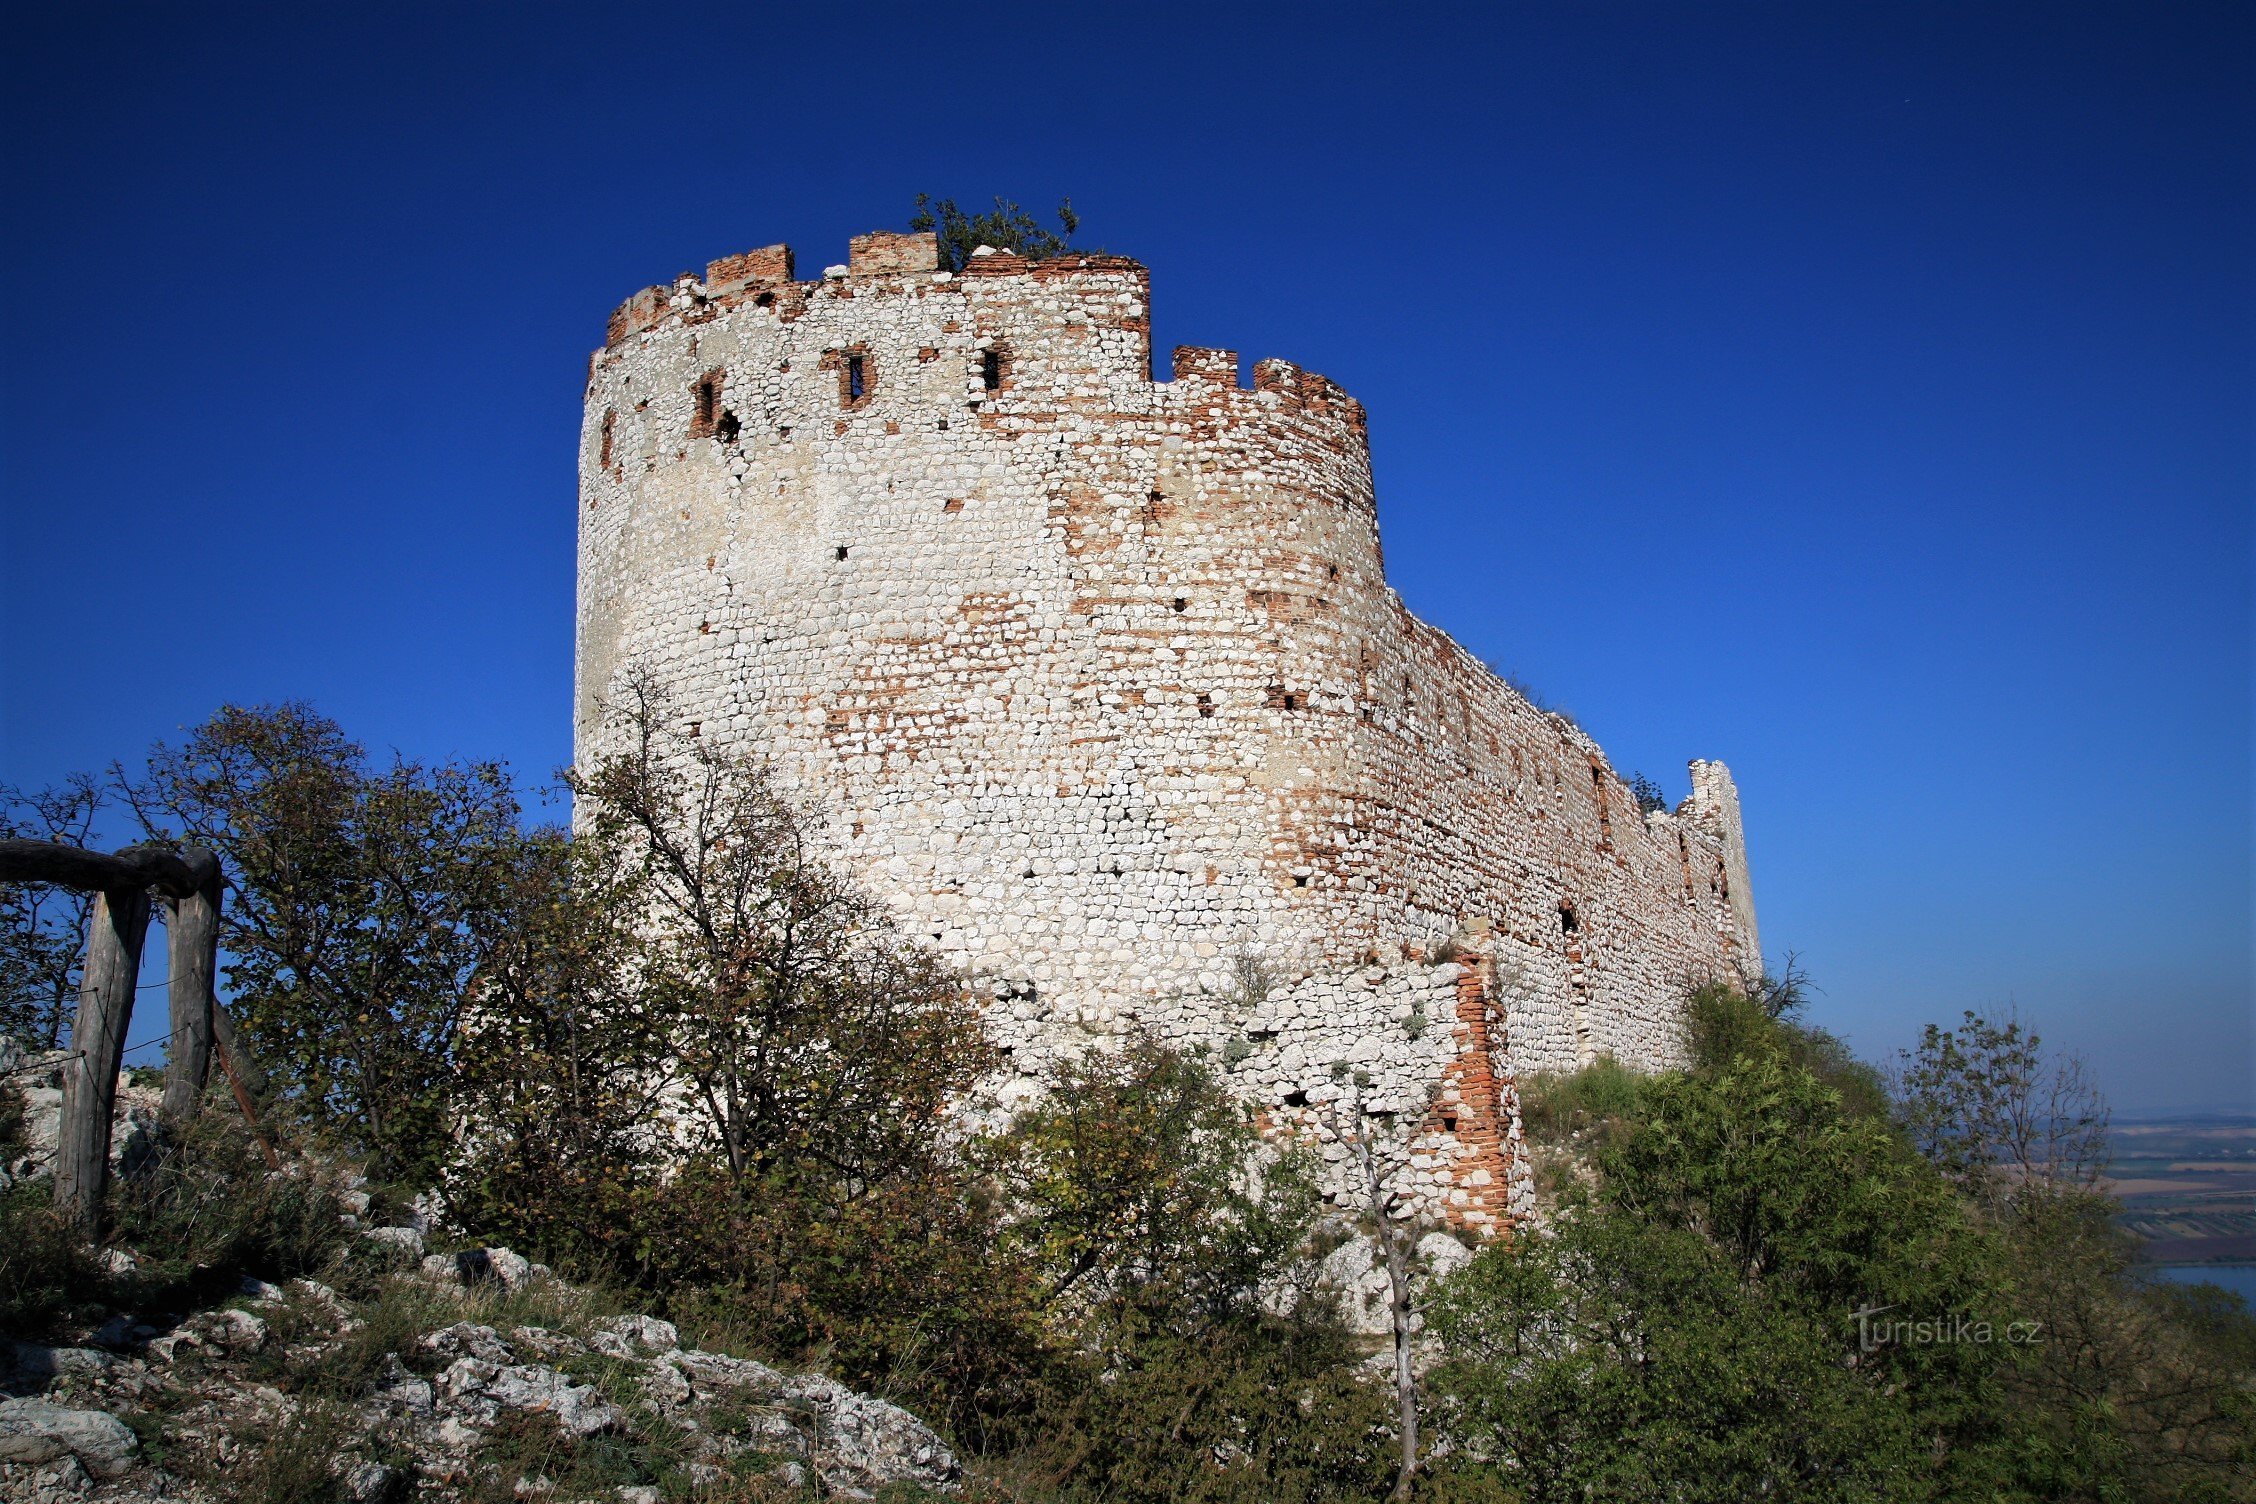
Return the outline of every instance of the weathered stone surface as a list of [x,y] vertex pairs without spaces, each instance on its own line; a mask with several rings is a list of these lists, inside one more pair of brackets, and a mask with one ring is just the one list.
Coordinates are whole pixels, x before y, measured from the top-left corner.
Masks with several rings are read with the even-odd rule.
[[481,1248],[424,1257],[420,1267],[424,1277],[469,1286],[491,1283],[506,1289],[520,1288],[533,1278],[537,1267],[507,1248]]
[[420,1262],[424,1257],[424,1243],[422,1234],[411,1227],[386,1226],[368,1230],[364,1235],[369,1240],[395,1251],[408,1262]]
[[564,1429],[581,1436],[618,1428],[626,1416],[591,1386],[578,1384],[554,1370],[536,1365],[504,1365],[468,1357],[456,1360],[433,1380],[435,1393],[474,1413],[489,1426],[499,1410],[532,1410],[550,1413]]
[[613,1319],[605,1324],[606,1330],[644,1352],[661,1353],[676,1349],[679,1345],[679,1333],[672,1323],[645,1315],[629,1315]]
[[[961,275],[929,270],[920,247],[874,236],[821,282],[793,282],[780,246],[636,295],[591,365],[581,459],[576,735],[582,760],[611,750],[602,706],[635,667],[658,676],[685,731],[757,752],[822,816],[827,851],[892,906],[908,930],[990,989],[990,1023],[1025,1083],[1058,1052],[1137,1021],[1180,1043],[1212,1045],[1274,1126],[1319,1134],[1323,1094],[1350,1070],[1417,1123],[1418,1196],[1428,1209],[1483,1232],[1527,1208],[1530,1186],[1517,1139],[1515,1073],[1578,1064],[1603,1051],[1648,1067],[1681,1059],[1681,983],[1752,966],[1759,955],[1735,787],[1721,763],[1693,763],[1691,798],[1650,815],[1580,727],[1531,703],[1445,634],[1412,616],[1384,580],[1363,408],[1332,382],[1281,360],[1258,361],[1244,386],[1234,351],[1179,349],[1170,380],[1153,380],[1148,273],[1125,258],[979,255]],[[1469,540],[1468,567],[1504,576],[1508,538]]]
[[506,1364],[514,1361],[515,1353],[491,1326],[467,1322],[458,1322],[423,1336],[421,1343],[423,1347],[445,1358],[474,1357],[490,1363]]
[[97,1479],[117,1476],[131,1467],[138,1442],[131,1429],[113,1416],[100,1411],[69,1408],[33,1397],[0,1401],[0,1462],[45,1463],[70,1455]]

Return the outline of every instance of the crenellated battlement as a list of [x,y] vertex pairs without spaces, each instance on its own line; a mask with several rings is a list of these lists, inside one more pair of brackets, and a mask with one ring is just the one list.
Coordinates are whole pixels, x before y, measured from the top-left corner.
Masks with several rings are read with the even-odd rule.
[[[1241,1089],[1286,1123],[1351,1060],[1432,1120],[1435,1198],[1470,1227],[1499,1226],[1527,1185],[1512,1146],[1512,1073],[1613,1055],[1650,1065],[1682,1052],[1676,1004],[1685,977],[1753,966],[1756,941],[1736,791],[1721,764],[1693,764],[1694,795],[1678,814],[1647,816],[1586,734],[1530,705],[1386,587],[1364,407],[1336,383],[1289,361],[1184,345],[1154,374],[1149,271],[1128,257],[976,255],[960,274],[941,270],[933,235],[872,232],[811,281],[781,244],[723,258],[627,301],[591,363],[582,436],[576,734],[583,758],[606,749],[605,700],[634,669],[657,673],[689,730],[758,752],[822,817],[831,854],[877,892],[927,945],[996,989],[995,1031],[1020,1069],[1130,1021],[1225,1051]],[[1272,965],[1279,985],[1258,1017],[1230,1001],[1235,953]],[[1402,1007],[1441,1026],[1406,1033]]]

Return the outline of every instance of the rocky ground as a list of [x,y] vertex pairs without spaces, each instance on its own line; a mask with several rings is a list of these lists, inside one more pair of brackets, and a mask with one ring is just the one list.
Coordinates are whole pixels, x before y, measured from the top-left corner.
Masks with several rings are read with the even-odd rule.
[[251,1282],[235,1300],[162,1327],[116,1318],[64,1345],[14,1344],[0,1408],[0,1498],[25,1501],[545,1499],[619,1500],[921,1497],[950,1491],[959,1467],[941,1440],[912,1414],[816,1375],[790,1375],[748,1359],[683,1347],[672,1325],[644,1315],[600,1315],[590,1297],[502,1248],[425,1257],[413,1228],[380,1228],[366,1236],[400,1266],[369,1300],[354,1302],[311,1280],[280,1288]]
[[[182,1249],[108,1247],[83,1273],[83,1296],[44,1342],[0,1340],[0,1501],[255,1501],[259,1504],[401,1501],[749,1501],[846,1498],[909,1500],[954,1492],[960,1468],[943,1441],[913,1414],[818,1375],[784,1373],[747,1357],[687,1347],[669,1322],[626,1312],[502,1247],[428,1252],[429,1218],[420,1207],[380,1216],[354,1174],[306,1159],[267,1179],[302,1183],[341,1251],[323,1269],[339,1288],[302,1278],[280,1287],[254,1279],[152,1315],[133,1290],[186,1288],[144,1278],[139,1264],[180,1263]],[[0,1189],[50,1173],[61,1096],[53,1059],[0,1061],[22,1101],[24,1124],[0,1159]],[[121,1086],[113,1139],[113,1170],[130,1179],[155,1143],[155,1087]],[[250,1200],[259,1188],[239,1180],[214,1185],[222,1199]],[[127,1301],[130,1314],[103,1308],[98,1300]]]

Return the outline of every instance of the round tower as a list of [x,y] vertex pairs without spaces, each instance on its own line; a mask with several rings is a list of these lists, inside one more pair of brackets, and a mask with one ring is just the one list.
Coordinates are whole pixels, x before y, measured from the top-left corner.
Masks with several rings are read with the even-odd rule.
[[655,675],[686,728],[766,757],[818,822],[831,855],[891,905],[907,929],[995,993],[995,1032],[1029,1071],[1051,1047],[1134,1022],[1222,1051],[1242,1086],[1281,1119],[1310,1110],[1349,1063],[1433,1123],[1438,1197],[1489,1226],[1524,1180],[1510,1143],[1511,1071],[1613,1054],[1659,1064],[1680,1050],[1675,1007],[1685,976],[1748,964],[1754,941],[1735,791],[1720,764],[1702,764],[1700,796],[1678,812],[1645,812],[1580,728],[1530,706],[1450,639],[1408,613],[1383,579],[1363,408],[1331,382],[1281,360],[1259,361],[1243,384],[1234,351],[1179,348],[1164,381],[1152,372],[1148,272],[1123,257],[977,255],[961,273],[940,271],[932,235],[868,234],[817,280],[798,281],[786,246],[734,256],[629,300],[591,363],[582,447],[575,739],[583,761],[606,750],[605,699],[631,670]]

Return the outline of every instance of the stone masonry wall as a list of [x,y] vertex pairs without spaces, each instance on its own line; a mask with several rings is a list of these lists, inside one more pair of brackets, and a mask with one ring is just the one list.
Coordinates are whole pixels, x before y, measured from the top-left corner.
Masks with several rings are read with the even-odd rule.
[[591,364],[582,441],[576,733],[583,760],[605,750],[605,696],[634,665],[656,672],[689,726],[766,756],[821,820],[833,854],[894,906],[906,926],[994,993],[993,1026],[1027,1078],[1054,1052],[1137,1023],[1221,1050],[1241,1088],[1273,1118],[1325,1138],[1322,1105],[1352,1082],[1413,1139],[1433,1205],[1485,1229],[1519,1210],[1515,1072],[1572,1066],[1604,1051],[1646,1066],[1676,1060],[1682,983],[1759,964],[1736,792],[1721,763],[1693,763],[1694,794],[1677,811],[1646,814],[1580,728],[1534,708],[1385,586],[1362,407],[1326,378],[1266,359],[1241,386],[1235,352],[1179,348],[1169,380],[1152,379],[1147,270],[1126,258],[978,256],[962,274],[939,273],[931,236],[857,236],[847,265],[798,283],[788,247],[749,251],[628,301]]

